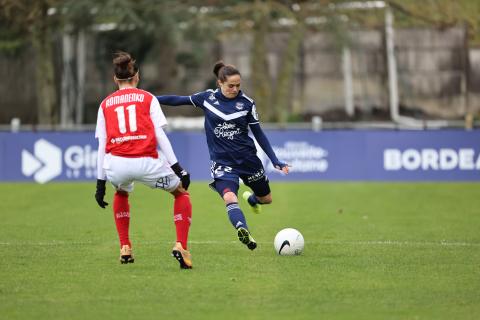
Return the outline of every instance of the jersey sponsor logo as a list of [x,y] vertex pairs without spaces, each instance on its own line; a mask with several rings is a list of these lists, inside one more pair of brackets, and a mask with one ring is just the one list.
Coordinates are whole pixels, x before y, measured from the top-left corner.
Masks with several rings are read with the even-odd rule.
[[231,140],[233,140],[235,135],[237,135],[241,133],[241,129],[236,127],[236,125],[232,123],[224,122],[222,124],[218,124],[214,129],[214,133],[217,138],[225,138]]
[[114,138],[113,138],[109,141],[113,144],[116,143],[118,144],[129,141],[139,140],[143,140],[147,139],[147,135],[136,135],[134,136],[126,136]]
[[454,149],[448,148],[432,149],[434,148],[415,149],[411,148],[405,150],[395,149],[385,149],[383,153],[383,166],[386,171],[399,171],[403,170],[412,171],[439,171],[460,170],[465,171],[476,170],[480,170],[480,153],[475,155],[475,150],[471,148]]
[[[96,174],[97,151],[92,149],[90,145],[81,146],[77,145],[68,146],[63,153],[61,148],[43,138],[36,141],[33,148],[33,154],[26,150],[22,150],[22,174],[27,177],[33,176],[34,181],[43,184],[52,180],[63,174],[69,179],[76,179],[81,177],[82,175],[87,178],[93,178]],[[63,170],[65,165],[65,173]]]

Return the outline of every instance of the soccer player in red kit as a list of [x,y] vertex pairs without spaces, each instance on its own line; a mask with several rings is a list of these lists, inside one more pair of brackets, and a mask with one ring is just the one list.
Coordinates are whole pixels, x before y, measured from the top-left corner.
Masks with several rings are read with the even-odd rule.
[[[120,263],[125,264],[134,262],[131,243],[129,237],[130,210],[128,201],[129,193],[133,191],[134,180],[140,182],[152,188],[162,189],[174,195],[174,221],[176,228],[177,239],[172,251],[172,256],[180,263],[180,267],[184,269],[192,268],[191,254],[187,249],[187,242],[192,212],[191,202],[187,190],[190,183],[190,176],[179,164],[169,140],[162,128],[168,124],[157,99],[151,93],[137,88],[139,77],[138,68],[131,56],[125,52],[117,52],[113,60],[114,70],[114,80],[119,89],[104,99],[99,108],[95,135],[99,142],[97,165],[97,182],[95,198],[100,207],[104,208],[109,204],[104,201],[106,180],[110,181],[116,190],[114,195],[113,206],[114,217],[120,242]],[[158,146],[162,152],[157,151]]]

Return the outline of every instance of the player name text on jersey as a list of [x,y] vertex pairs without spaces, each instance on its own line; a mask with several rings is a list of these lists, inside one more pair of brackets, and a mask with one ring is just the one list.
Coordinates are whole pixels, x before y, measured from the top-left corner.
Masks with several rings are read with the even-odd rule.
[[126,94],[114,96],[111,97],[106,100],[106,107],[110,107],[110,106],[122,104],[132,102],[143,102],[146,95],[142,94],[134,93],[128,93],[130,94]]

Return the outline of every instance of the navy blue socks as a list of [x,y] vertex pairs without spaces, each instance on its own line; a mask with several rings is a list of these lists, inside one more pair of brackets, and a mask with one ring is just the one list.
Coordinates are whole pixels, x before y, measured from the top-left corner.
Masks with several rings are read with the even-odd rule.
[[232,225],[237,229],[240,227],[242,227],[248,230],[248,228],[245,217],[239,206],[237,202],[233,202],[226,205],[228,215]]

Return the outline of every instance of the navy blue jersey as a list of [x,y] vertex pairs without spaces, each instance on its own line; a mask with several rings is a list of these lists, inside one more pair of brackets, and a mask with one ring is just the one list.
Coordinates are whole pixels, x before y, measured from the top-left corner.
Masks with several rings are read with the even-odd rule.
[[242,164],[244,159],[256,154],[257,151],[253,139],[248,136],[248,125],[258,123],[258,116],[256,110],[254,101],[241,92],[233,99],[226,98],[219,89],[213,90],[209,90],[194,94],[189,97],[193,105],[202,109],[205,115],[205,131],[211,160],[223,164]]

